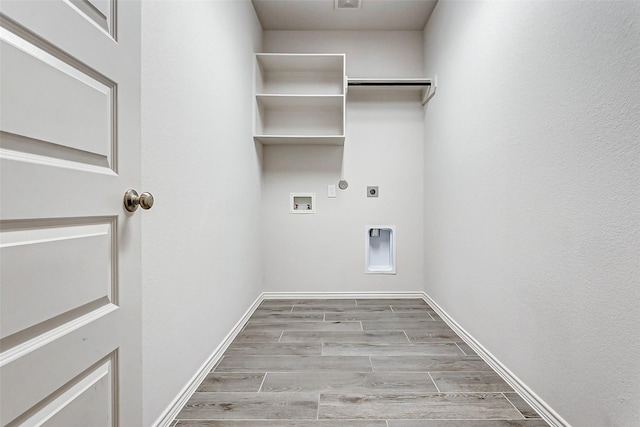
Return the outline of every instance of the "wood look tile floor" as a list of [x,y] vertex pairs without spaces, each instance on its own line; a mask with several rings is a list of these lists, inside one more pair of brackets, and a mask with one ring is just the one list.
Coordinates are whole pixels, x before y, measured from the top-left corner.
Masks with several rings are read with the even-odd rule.
[[419,299],[375,299],[299,300],[264,300],[242,330],[172,423],[173,427],[346,427],[540,427],[548,425],[523,399],[452,331],[424,301]]

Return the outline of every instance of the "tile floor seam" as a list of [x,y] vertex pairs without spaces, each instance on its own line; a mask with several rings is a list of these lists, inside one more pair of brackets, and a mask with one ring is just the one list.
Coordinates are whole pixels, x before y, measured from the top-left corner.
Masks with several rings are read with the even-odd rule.
[[524,419],[526,420],[527,418],[515,405],[505,394],[505,392],[500,393],[504,396],[504,397],[518,412],[523,418]]
[[265,372],[264,376],[263,377],[262,381],[259,388],[258,389],[257,393],[261,393],[262,388],[267,377],[268,372]]
[[431,380],[436,388],[436,390],[439,392],[437,393],[441,393],[441,392],[438,386],[433,378],[433,377],[430,372],[427,372],[427,373],[431,379]]
[[455,342],[454,343],[460,350],[465,356],[470,356],[457,344],[459,343]]

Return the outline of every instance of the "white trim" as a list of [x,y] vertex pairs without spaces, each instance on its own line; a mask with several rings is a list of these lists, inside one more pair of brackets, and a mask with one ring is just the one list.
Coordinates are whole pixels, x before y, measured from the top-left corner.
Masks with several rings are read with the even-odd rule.
[[191,397],[208,374],[222,357],[224,353],[232,342],[242,329],[264,298],[264,294],[261,294],[253,303],[220,344],[198,370],[167,408],[153,424],[154,427],[168,427]]
[[424,292],[420,291],[404,291],[398,292],[382,291],[380,292],[266,292],[262,294],[264,300],[271,299],[365,299],[369,298],[388,299],[424,299]]
[[472,336],[454,320],[432,299],[424,292],[421,297],[432,307],[448,326],[450,326],[459,337],[468,345],[499,375],[548,423],[553,427],[570,427],[570,424],[557,413],[543,400],[525,384]]

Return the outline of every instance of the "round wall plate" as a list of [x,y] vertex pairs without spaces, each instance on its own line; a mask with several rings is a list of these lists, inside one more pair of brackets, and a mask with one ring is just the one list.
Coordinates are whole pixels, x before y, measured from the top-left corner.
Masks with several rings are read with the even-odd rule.
[[346,190],[344,189],[348,188],[348,182],[345,180],[340,180],[338,184],[338,187],[342,190]]

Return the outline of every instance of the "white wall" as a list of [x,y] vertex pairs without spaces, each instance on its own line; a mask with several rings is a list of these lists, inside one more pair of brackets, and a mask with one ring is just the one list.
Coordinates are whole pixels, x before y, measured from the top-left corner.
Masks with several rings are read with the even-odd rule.
[[423,77],[423,41],[422,32],[418,31],[265,31],[263,35],[264,39],[264,52],[280,53],[346,53],[347,75],[351,77],[382,77],[397,78]]
[[144,1],[142,29],[142,123],[143,191],[151,191],[156,197],[156,204],[150,212],[143,212],[143,353],[144,425],[151,425],[169,405],[230,331],[261,291],[260,216],[261,185],[259,153],[252,139],[253,53],[261,49],[261,29],[249,1]]
[[570,424],[576,426],[636,426],[640,415],[640,225],[640,2],[439,2],[425,30],[426,75],[439,74],[439,90],[426,109],[425,144],[425,291],[472,335]]
[[[420,291],[423,280],[422,202],[423,112],[417,95],[388,95],[379,97],[350,94],[347,99],[347,135],[344,147],[309,147],[269,146],[264,148],[263,177],[263,254],[265,291],[349,292],[362,291]],[[347,74],[356,77],[422,77],[422,32],[294,32],[266,31],[264,35],[265,52],[312,53],[347,53]],[[388,224],[397,226],[397,275],[364,275],[364,228],[365,224]],[[289,194],[293,192],[315,192],[317,196],[317,213],[306,215],[289,214]],[[327,185],[339,183],[342,170],[350,186],[344,191],[338,190],[336,199],[327,199]],[[366,185],[379,185],[380,197],[376,199],[366,197]]]

